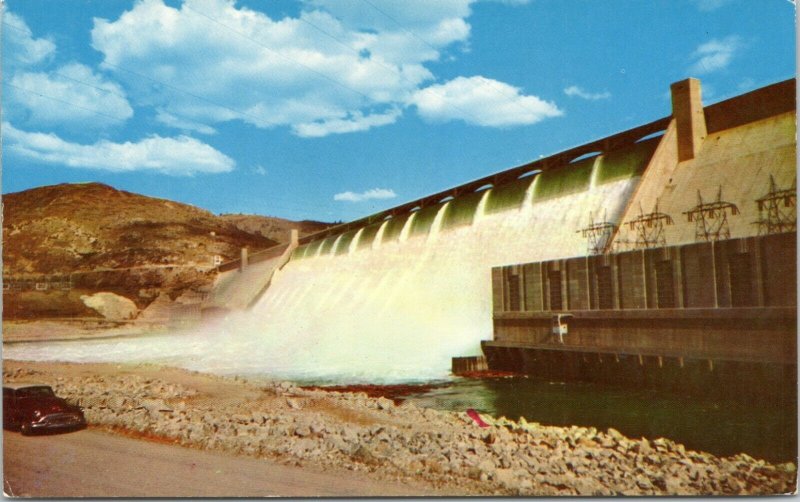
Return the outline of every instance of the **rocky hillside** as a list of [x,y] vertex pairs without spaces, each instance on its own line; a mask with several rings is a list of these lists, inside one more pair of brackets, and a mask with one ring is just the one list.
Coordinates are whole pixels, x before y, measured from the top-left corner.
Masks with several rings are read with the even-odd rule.
[[[213,280],[214,256],[220,256],[225,261],[238,258],[242,247],[255,252],[289,240],[289,228],[299,228],[302,235],[325,225],[254,216],[222,217],[193,206],[131,193],[98,183],[45,186],[3,196],[3,275],[16,282],[4,297],[5,315],[30,317],[45,308],[47,316],[74,316],[88,313],[73,299],[77,294],[111,291],[133,300],[141,309],[164,291],[174,298],[187,290],[200,290]],[[70,274],[73,292],[61,292],[62,299],[19,282],[26,279],[41,281],[42,276],[65,276]],[[25,305],[27,296],[39,305]],[[13,290],[15,302],[7,301]]]
[[235,214],[223,214],[219,216],[222,220],[231,223],[239,229],[248,233],[260,235],[269,239],[280,242],[287,241],[291,229],[297,229],[299,233],[300,237],[321,231],[331,226],[331,224],[308,220],[296,222],[274,217],[253,215]]
[[119,268],[158,264],[212,265],[214,255],[221,255],[225,259],[235,259],[244,245],[256,251],[275,245],[276,241],[259,234],[249,233],[207,211],[188,205],[126,192],[98,183],[47,186],[4,195],[3,256],[4,274],[68,272],[101,268]]

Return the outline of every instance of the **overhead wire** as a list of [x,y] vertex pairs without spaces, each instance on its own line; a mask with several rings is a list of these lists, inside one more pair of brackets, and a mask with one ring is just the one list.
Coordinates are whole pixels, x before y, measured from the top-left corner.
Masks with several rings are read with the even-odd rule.
[[[209,99],[194,93],[190,92],[167,83],[135,71],[106,61],[103,61],[100,65],[109,66],[134,75],[165,87],[172,90],[200,100],[212,105],[228,110],[240,116],[249,118],[260,121],[262,118],[247,113],[230,107],[221,103]],[[50,73],[57,74],[65,78],[123,97],[128,99],[128,97],[87,83],[67,76],[58,72],[54,71]],[[2,24],[22,32],[27,33],[28,31],[2,20]]]
[[43,94],[39,92],[16,85],[9,82],[5,82],[3,84],[38,96],[47,99],[65,104],[102,116],[119,121],[124,121],[128,119],[110,115],[93,109],[92,109],[64,100]]
[[[433,50],[438,52],[440,50],[421,37],[413,31],[407,28],[395,18],[375,5],[371,0],[360,0],[370,6],[375,10],[390,20],[401,29]],[[506,96],[507,98],[516,98],[517,94],[511,95],[504,89],[494,84],[493,80],[481,77],[483,82],[488,85],[496,91]],[[521,104],[517,101],[512,101],[509,99],[509,102],[513,104],[519,108],[523,108],[527,111],[538,115],[539,112]]]
[[[311,202],[304,202],[296,204],[292,204],[293,200],[283,198],[279,196],[270,195],[270,207],[292,211],[307,209],[309,206],[320,209],[330,209],[331,206],[319,203]],[[41,97],[79,108],[92,113],[116,120],[126,120],[106,114],[99,111],[80,106],[73,103],[50,96],[6,82],[5,84],[18,89],[35,94]],[[280,201],[276,205],[274,201]]]
[[[172,90],[230,111],[238,115],[251,118],[255,120],[260,120],[260,118],[232,108],[204,97],[135,71],[109,62],[105,60],[102,65],[108,66],[150,81]],[[117,117],[64,100],[47,95],[40,92],[18,86],[6,81],[4,84],[40,97],[78,108],[97,115],[120,121],[126,120],[125,118]],[[291,200],[270,195],[270,201],[280,201],[279,205],[271,202],[271,207],[292,211],[307,209],[309,206],[328,210],[331,206],[319,203],[307,202],[292,204]],[[74,82],[123,98],[127,100],[127,96],[66,75],[57,71],[48,72],[57,75]],[[3,25],[27,34],[29,31],[2,20]],[[367,95],[353,89],[349,89],[368,99]],[[273,52],[271,48],[265,47]]]
[[[184,4],[183,8],[258,45],[283,59],[293,63],[338,86],[357,94],[369,101],[374,101],[370,96],[328,75],[298,61],[275,50],[255,39],[231,27],[196,9]],[[257,124],[263,120],[262,118],[231,107],[135,71],[103,60],[102,65],[109,66],[161,85],[167,88],[232,112],[237,115],[255,120]],[[404,31],[432,49],[438,52],[437,48],[412,31],[404,27],[400,22],[368,0],[362,0],[381,14],[389,19]],[[312,27],[359,57],[360,53],[337,37],[301,16],[297,16],[299,20]],[[395,74],[409,83],[417,85],[400,71],[393,67],[385,64],[378,59],[370,58],[370,61]],[[450,104],[479,123],[483,121],[481,117],[455,103]],[[55,72],[65,78],[93,87],[99,90],[126,97],[59,73]],[[436,93],[441,97],[446,97],[443,90],[433,87],[427,87],[427,91]],[[3,24],[24,33],[29,31],[2,20]],[[482,79],[499,93],[504,91],[495,86],[490,79]]]
[[315,74],[321,78],[328,80],[336,85],[361,96],[369,100],[373,100],[368,95],[351,87],[344,83],[294,59],[287,56],[275,50],[255,39],[219,21],[208,15],[190,7],[184,3],[183,8],[195,13],[224,28],[252,42],[269,51],[279,57],[306,69],[306,70]]
[[[335,41],[346,49],[360,57],[361,55],[359,52],[337,37],[329,33],[306,19],[302,15],[297,18]],[[408,83],[415,86],[419,83],[410,80],[408,76],[404,75],[401,71],[391,66],[385,64],[378,59],[370,58],[370,60],[387,70],[392,72]],[[483,119],[475,114],[471,111],[466,109],[455,103],[450,103],[453,107],[461,111],[466,115],[471,117],[479,123]],[[429,87],[425,90],[433,92],[443,98],[446,98],[445,92],[439,88]]]

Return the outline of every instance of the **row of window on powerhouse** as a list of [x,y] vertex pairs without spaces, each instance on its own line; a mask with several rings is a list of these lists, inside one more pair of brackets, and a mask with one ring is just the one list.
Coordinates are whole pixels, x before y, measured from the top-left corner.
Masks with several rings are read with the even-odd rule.
[[784,234],[731,240],[713,243],[700,243],[647,250],[503,267],[495,270],[495,306],[497,311],[590,310],[594,309],[777,306],[796,306],[795,278],[796,274],[796,232]]

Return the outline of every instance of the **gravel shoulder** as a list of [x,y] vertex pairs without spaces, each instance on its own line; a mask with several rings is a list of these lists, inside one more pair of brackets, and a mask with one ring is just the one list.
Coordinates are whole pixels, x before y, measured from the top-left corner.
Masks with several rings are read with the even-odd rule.
[[[254,382],[152,365],[45,363],[4,361],[3,381],[36,381],[52,385],[58,394],[81,404],[92,427],[87,431],[63,436],[103,444],[120,439],[180,449],[182,455],[219,455],[265,466],[280,465],[300,469],[312,478],[318,473],[335,472],[338,484],[311,484],[310,495],[333,494],[326,489],[337,486],[359,496],[374,494],[363,480],[407,489],[406,494],[491,495],[743,495],[794,493],[797,467],[793,464],[774,465],[742,454],[726,458],[689,450],[667,439],[629,439],[613,429],[548,427],[536,423],[481,416],[488,425],[483,428],[465,413],[438,411],[356,393],[304,389],[287,382]],[[117,473],[105,480],[124,494],[125,474]],[[176,485],[177,495],[195,496],[192,483]],[[233,477],[219,486],[232,488],[223,495],[237,496],[237,478]],[[37,479],[42,487],[52,482],[44,473]],[[170,454],[164,454],[165,469],[169,469]],[[124,460],[127,446],[116,449]],[[68,447],[56,456],[70,457]],[[147,496],[163,496],[154,490]],[[3,460],[11,460],[7,450]],[[55,439],[51,436],[33,441]]]
[[368,475],[283,465],[274,461],[234,455],[216,451],[205,451],[154,441],[144,441],[95,429],[90,429],[72,433],[43,436],[24,437],[17,433],[3,431],[4,465],[4,491],[8,496],[37,497],[264,497],[268,496],[301,497],[321,496],[334,497],[366,495],[370,496],[447,495],[424,487],[384,482],[372,479]]

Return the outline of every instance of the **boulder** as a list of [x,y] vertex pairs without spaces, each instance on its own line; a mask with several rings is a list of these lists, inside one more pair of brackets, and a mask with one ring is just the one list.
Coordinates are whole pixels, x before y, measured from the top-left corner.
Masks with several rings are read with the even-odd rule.
[[138,312],[136,304],[131,300],[125,297],[109,292],[101,292],[91,295],[82,295],[80,298],[84,305],[94,310],[107,319],[112,320],[127,320],[135,318]]

